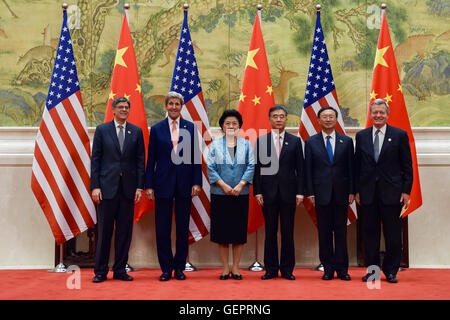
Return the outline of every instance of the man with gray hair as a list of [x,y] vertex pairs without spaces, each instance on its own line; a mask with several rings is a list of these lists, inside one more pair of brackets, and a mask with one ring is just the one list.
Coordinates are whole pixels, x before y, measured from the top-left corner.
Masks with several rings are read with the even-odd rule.
[[[413,177],[412,160],[408,136],[405,130],[388,125],[389,107],[386,101],[382,99],[375,99],[370,106],[370,115],[373,126],[360,131],[356,135],[355,160],[355,175],[356,201],[362,208],[361,220],[363,238],[367,264],[380,266],[380,246],[381,224],[382,224],[386,247],[386,251],[381,268],[389,283],[397,283],[396,275],[400,265],[402,250],[402,232],[401,215],[402,207],[407,208],[409,204],[409,195],[412,189]],[[373,274],[367,274],[361,279],[365,282],[372,280]]]
[[[200,194],[202,183],[201,159],[197,136],[198,132],[195,124],[180,117],[180,115],[184,102],[183,96],[176,92],[169,92],[165,99],[165,107],[168,117],[151,127],[148,151],[148,156],[145,183],[145,193],[147,198],[155,201],[155,221],[158,258],[162,271],[159,281],[167,281],[171,279],[173,270],[176,280],[185,280],[184,271],[188,252],[189,224],[192,198]],[[172,216],[173,206],[175,215],[176,231],[176,254],[172,254],[171,240]]]
[[145,163],[145,147],[141,128],[126,121],[130,111],[130,101],[123,97],[117,97],[112,103],[113,121],[99,125],[96,129],[93,141],[91,164],[91,178],[90,185],[92,192],[92,198],[97,205],[98,225],[98,239],[94,271],[95,275],[93,282],[102,282],[106,280],[112,235],[115,227],[115,262],[113,266],[113,278],[125,281],[132,281],[132,277],[126,274],[125,268],[128,258],[128,253],[132,236],[134,204],[140,202],[144,185]]

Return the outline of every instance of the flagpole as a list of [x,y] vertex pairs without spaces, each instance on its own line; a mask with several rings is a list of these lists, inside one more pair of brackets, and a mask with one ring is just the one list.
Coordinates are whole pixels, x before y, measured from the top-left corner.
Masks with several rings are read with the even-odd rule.
[[[408,226],[407,222],[408,224],[407,215],[406,217],[402,219],[402,228],[404,228]],[[382,11],[381,12],[382,17],[384,12],[385,13],[387,6],[385,3],[382,3],[380,7]],[[408,239],[406,235],[406,240],[405,238],[403,230],[402,231],[402,244]],[[408,270],[408,267],[405,268],[401,267],[399,268],[399,272]],[[405,251],[405,247],[403,244],[402,249],[403,247],[402,253],[402,261],[403,259],[404,253],[403,251]]]
[[[255,232],[255,260],[248,268],[248,270],[253,271],[262,271],[264,270],[264,266],[259,262],[258,261],[258,228]],[[262,6],[263,5],[259,4],[257,6],[257,14],[261,25],[262,21],[261,16],[262,10]]]
[[[198,271],[199,269],[192,264],[189,260],[189,252],[188,254],[187,259],[185,265],[185,271],[190,272],[194,271]],[[189,4],[187,3],[185,3],[183,7],[185,12],[187,12],[189,8]],[[189,251],[189,249],[187,250]]]
[[[311,270],[315,271],[319,271],[323,272],[324,270],[323,264],[321,263],[316,267],[311,268]],[[321,10],[321,5],[319,4],[316,5],[316,9],[317,15]]]
[[[64,266],[63,259],[63,244],[60,244],[59,247],[59,264],[54,267],[53,269],[49,270],[48,271],[48,272],[55,273],[65,273],[67,272],[67,268],[65,264]],[[68,7],[68,5],[67,3],[63,3],[62,5],[63,11],[66,11]]]
[[[124,13],[127,19],[127,22],[129,26],[129,11],[128,11],[130,7],[129,3],[125,3],[123,9],[124,7]],[[126,264],[125,268],[126,272],[132,272],[140,270],[138,268],[134,268],[127,263]]]

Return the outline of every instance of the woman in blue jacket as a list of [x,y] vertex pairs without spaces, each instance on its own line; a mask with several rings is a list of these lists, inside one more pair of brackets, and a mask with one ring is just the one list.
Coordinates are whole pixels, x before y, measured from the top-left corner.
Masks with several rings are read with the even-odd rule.
[[207,163],[207,172],[211,188],[211,219],[210,238],[212,242],[218,243],[223,269],[220,279],[225,280],[230,277],[229,256],[229,245],[232,244],[233,262],[231,270],[232,279],[241,280],[242,276],[239,272],[239,263],[243,247],[247,240],[247,232],[249,201],[249,184],[253,181],[254,165],[253,149],[249,140],[239,137],[238,133],[243,123],[241,114],[235,110],[225,110],[220,119],[219,124],[225,136],[215,140],[211,143]]

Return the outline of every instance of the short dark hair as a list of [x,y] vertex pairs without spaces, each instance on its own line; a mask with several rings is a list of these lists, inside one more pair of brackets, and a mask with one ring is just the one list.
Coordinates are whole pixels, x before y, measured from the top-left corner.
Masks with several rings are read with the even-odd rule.
[[287,108],[281,105],[277,105],[272,107],[269,109],[269,119],[270,117],[272,112],[279,110],[283,110],[285,113],[287,117],[288,113]]
[[118,103],[123,102],[127,102],[129,108],[130,107],[131,107],[130,101],[127,98],[123,97],[119,97],[115,98],[112,102],[112,107],[115,108]]
[[317,117],[320,118],[320,114],[324,111],[329,110],[333,110],[335,113],[337,119],[338,117],[338,111],[334,108],[330,106],[324,106],[326,107],[322,107],[319,111],[318,110]]
[[241,128],[243,123],[242,115],[236,110],[234,109],[226,109],[222,114],[219,120],[219,125],[223,130],[223,125],[226,118],[229,117],[236,117],[239,123],[239,128]]

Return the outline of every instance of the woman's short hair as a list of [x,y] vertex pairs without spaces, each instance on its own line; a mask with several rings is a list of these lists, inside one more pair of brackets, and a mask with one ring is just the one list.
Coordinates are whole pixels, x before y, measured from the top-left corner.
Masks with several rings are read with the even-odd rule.
[[178,98],[180,101],[182,106],[183,104],[184,106],[184,100],[183,96],[179,93],[174,91],[172,91],[168,93],[165,98],[165,105],[166,107],[169,100],[169,99],[174,98]]
[[223,125],[227,117],[236,117],[239,123],[239,128],[241,128],[243,123],[242,116],[237,110],[233,109],[228,109],[224,111],[219,120],[219,125],[223,130]]

